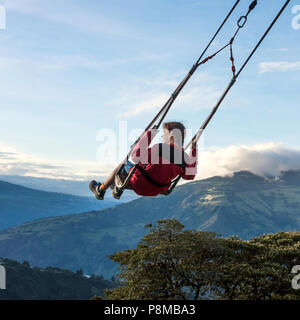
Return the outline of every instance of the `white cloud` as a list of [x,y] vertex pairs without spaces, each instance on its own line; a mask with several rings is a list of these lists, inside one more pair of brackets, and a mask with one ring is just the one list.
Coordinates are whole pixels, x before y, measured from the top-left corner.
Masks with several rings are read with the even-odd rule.
[[225,176],[243,170],[247,170],[259,175],[267,175],[276,176],[280,174],[280,171],[293,170],[300,170],[300,149],[289,147],[279,143],[266,143],[249,146],[243,145],[237,145],[220,148],[216,148],[204,151],[200,153],[197,179],[208,178],[214,176]]
[[17,68],[21,65],[23,64],[24,60],[20,58],[16,58],[5,56],[1,56],[0,59],[0,67],[3,71],[4,67],[6,69]]
[[77,162],[79,161],[65,162],[59,161],[53,162],[31,155],[20,152],[5,144],[0,143],[0,175],[12,175],[27,176],[48,178],[61,179],[82,180],[86,180],[97,177],[106,175],[114,167],[109,167],[106,165],[102,165],[95,162]]
[[290,50],[287,48],[266,48],[265,50],[269,52],[286,52]]
[[134,56],[118,58],[106,60],[102,60],[101,58],[96,58],[80,55],[65,55],[57,57],[55,56],[46,58],[51,61],[51,65],[59,66],[63,69],[70,68],[82,68],[102,70],[107,68],[111,68],[116,67],[122,65],[126,65],[138,62],[154,61],[161,60],[165,58],[163,55],[159,55],[148,53],[140,53]]
[[[145,112],[158,111],[163,104],[167,99],[168,97],[166,93],[162,92],[157,92],[150,95],[147,92],[142,98],[140,93],[135,95],[135,99],[131,99],[130,95],[125,96],[123,95],[120,100],[121,101],[126,101],[126,104],[129,106],[128,111],[123,112],[119,116],[123,118],[128,118],[133,116],[137,116],[144,113]],[[136,101],[130,105],[129,100],[133,101],[138,99],[136,98],[140,99],[140,101]]]
[[262,73],[278,71],[278,72],[291,71],[296,71],[300,70],[300,61],[292,62],[284,61],[280,61],[278,62],[263,62],[259,64],[259,72]]
[[[123,111],[119,113],[119,117],[126,118],[137,116],[147,113],[159,111],[169,98],[185,75],[184,73],[168,75],[161,75],[153,79],[147,78],[138,78],[130,80],[130,85],[126,85],[118,90],[118,96],[111,103],[119,106]],[[212,78],[209,74],[199,73],[186,86],[176,100],[171,110],[180,110],[193,111],[212,107],[220,96],[221,92],[214,83],[212,85]]]
[[20,12],[26,14],[31,14],[37,11],[38,6],[39,2],[38,0],[4,0],[3,2],[5,6],[8,10],[12,10]]
[[91,33],[108,35],[129,36],[133,36],[133,30],[129,30],[126,25],[123,24],[112,17],[109,17],[104,13],[87,12],[84,7],[73,6],[69,1],[67,4],[62,2],[63,1],[52,0],[48,2],[35,0],[8,0],[4,2],[6,9],[24,14],[34,15],[50,21],[63,24],[75,28],[80,31]]
[[71,69],[77,69],[84,68],[82,69],[102,70],[116,67],[122,65],[127,65],[139,62],[144,62],[155,61],[165,59],[165,55],[159,55],[148,53],[140,53],[134,56],[104,60],[98,57],[97,58],[81,55],[68,55],[54,56],[48,55],[33,59],[30,57],[24,57],[0,56],[0,68],[10,71],[19,71],[21,68],[32,71],[55,71]]
[[[281,171],[300,169],[300,149],[289,147],[279,143],[267,143],[249,146],[243,145],[235,145],[222,148],[214,148],[200,152],[197,179],[203,179],[215,176],[226,176],[242,170],[247,170],[259,175],[264,175],[279,176]],[[105,177],[114,169],[114,164],[109,165],[93,162],[73,162],[51,161],[19,152],[12,148],[4,144],[0,144],[0,175],[10,175],[29,176],[59,179],[82,180],[93,179],[100,176]]]

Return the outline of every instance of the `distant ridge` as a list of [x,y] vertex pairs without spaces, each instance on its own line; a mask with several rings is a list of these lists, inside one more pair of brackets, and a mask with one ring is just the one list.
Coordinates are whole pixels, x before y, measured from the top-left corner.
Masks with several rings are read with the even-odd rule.
[[116,272],[116,266],[106,256],[114,252],[135,247],[145,233],[144,225],[162,219],[175,218],[184,224],[186,228],[207,231],[213,231],[226,237],[236,235],[244,239],[248,239],[258,235],[283,231],[300,231],[300,171],[288,172],[281,175],[279,180],[273,177],[264,178],[246,171],[241,171],[230,177],[215,177],[190,183],[177,187],[169,197],[160,196],[155,198],[141,198],[118,206],[80,214],[74,214],[58,217],[45,218],[31,222],[0,232],[0,256],[6,257],[20,261],[27,260],[31,263],[42,267],[50,265],[68,269],[77,270],[80,266],[88,273],[103,274],[107,279]]
[[[93,197],[88,187],[90,181],[85,181],[62,179],[53,179],[47,178],[26,176],[6,175],[0,175],[0,181],[3,181],[33,189],[42,191],[63,193],[66,194],[78,196],[84,196]],[[133,193],[129,193],[127,192],[121,200],[121,202],[126,202],[134,199],[138,197]],[[110,193],[107,193],[106,200],[116,203],[119,201],[113,199]]]
[[0,230],[17,225],[25,222],[44,217],[57,216],[74,213],[78,213],[96,209],[106,208],[115,204],[109,201],[105,202],[101,202],[92,198],[75,196],[58,193],[48,192],[37,190],[1,181],[0,182]]

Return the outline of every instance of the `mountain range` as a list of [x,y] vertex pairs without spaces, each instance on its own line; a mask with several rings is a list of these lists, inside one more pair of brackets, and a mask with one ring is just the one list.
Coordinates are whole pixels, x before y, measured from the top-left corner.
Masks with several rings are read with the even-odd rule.
[[107,256],[117,251],[134,248],[146,232],[145,225],[161,219],[175,218],[184,224],[186,228],[207,231],[212,231],[226,237],[234,235],[244,239],[267,233],[273,233],[281,231],[293,231],[300,230],[300,171],[293,171],[283,172],[280,177],[262,177],[246,171],[240,171],[229,177],[214,177],[207,179],[193,182],[177,187],[170,196],[146,197],[98,211],[44,218],[29,222],[0,232],[0,256],[21,261],[26,260],[35,265],[42,267],[50,265],[66,269],[75,270],[82,268],[86,274],[101,274],[107,277],[113,276],[118,268]]
[[100,202],[91,197],[85,197],[75,196],[59,193],[40,191],[9,183],[0,181],[0,230],[10,227],[18,225],[22,223],[40,218],[74,213],[78,213],[90,210],[101,209],[115,205],[117,200],[113,201],[108,200]]
[[[38,190],[50,192],[61,193],[72,195],[82,196],[87,197],[91,197],[91,193],[88,187],[90,181],[86,180],[79,180],[57,179],[52,179],[48,178],[27,176],[7,175],[0,175],[0,181],[3,181],[33,189]],[[106,195],[106,200],[110,201],[114,203],[125,202],[133,200],[139,197],[132,192],[127,192],[122,198],[119,202],[113,198],[109,192]]]

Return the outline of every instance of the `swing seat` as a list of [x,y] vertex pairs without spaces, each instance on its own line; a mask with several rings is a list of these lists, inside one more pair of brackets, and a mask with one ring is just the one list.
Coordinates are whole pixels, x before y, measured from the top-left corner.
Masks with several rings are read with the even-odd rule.
[[[115,176],[115,183],[114,194],[118,195],[117,196],[116,199],[119,199],[125,189],[133,189],[131,188],[127,188],[131,185],[129,183],[131,178],[137,169],[141,170],[141,167],[139,165],[135,165],[128,175],[124,174],[123,167],[124,169],[125,164],[122,164],[122,165],[116,173]],[[171,194],[180,180],[182,176],[178,176],[169,183],[170,184],[162,185],[160,184],[151,178],[149,180],[149,175],[144,175],[144,176],[150,183],[160,187],[170,185],[169,189],[163,193],[160,194],[167,196]],[[142,168],[143,171],[140,172],[145,172]]]

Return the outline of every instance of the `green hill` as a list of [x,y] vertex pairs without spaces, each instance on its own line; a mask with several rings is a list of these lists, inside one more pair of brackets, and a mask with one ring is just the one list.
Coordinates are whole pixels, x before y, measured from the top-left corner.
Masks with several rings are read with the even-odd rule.
[[76,273],[74,273],[69,270],[63,270],[56,268],[48,267],[44,269],[36,267],[31,267],[27,262],[19,263],[15,261],[7,259],[1,259],[1,265],[5,267],[6,271],[6,290],[0,290],[0,300],[85,300],[90,299],[94,296],[99,294],[101,297],[103,294],[103,289],[112,288],[115,286],[111,282],[106,280],[101,276],[92,276],[90,277],[84,276],[80,270]]
[[[1,181],[0,182],[0,230],[10,227],[18,225],[25,222],[40,218],[52,216],[56,216],[73,213],[78,213],[90,210],[101,209],[117,204],[116,201],[100,202],[91,197],[85,197],[69,195],[61,193],[48,192],[37,190]],[[88,190],[88,183],[86,187]]]
[[0,232],[0,256],[22,261],[27,259],[30,263],[43,267],[50,265],[68,269],[75,270],[81,267],[89,274],[102,274],[107,278],[116,272],[116,266],[106,256],[115,252],[135,247],[145,233],[144,225],[163,219],[174,218],[181,222],[189,229],[194,229],[206,231],[213,231],[225,236],[237,235],[243,239],[247,239],[261,234],[300,230],[300,172],[286,172],[278,179],[266,179],[243,170],[232,177],[214,177],[209,179],[193,182],[179,187],[168,197],[162,196],[155,198],[141,198],[128,203],[98,211],[40,219]]

